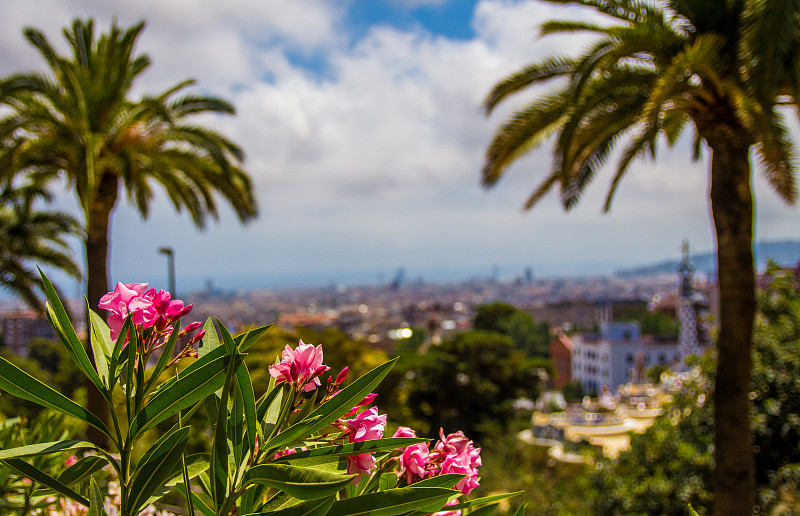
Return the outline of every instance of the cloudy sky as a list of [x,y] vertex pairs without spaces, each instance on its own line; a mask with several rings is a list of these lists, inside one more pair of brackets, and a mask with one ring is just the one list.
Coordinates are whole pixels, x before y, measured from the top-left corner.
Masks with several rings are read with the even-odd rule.
[[[203,121],[242,145],[247,155],[245,167],[253,179],[260,208],[260,219],[242,227],[228,209],[202,233],[161,198],[146,221],[122,202],[113,219],[111,280],[144,281],[166,286],[166,260],[156,250],[165,244],[175,248],[179,289],[197,288],[209,280],[224,288],[259,287],[388,279],[402,266],[408,278],[455,279],[489,275],[495,265],[503,278],[520,274],[528,266],[539,276],[610,272],[618,267],[675,257],[685,237],[698,252],[712,249],[713,236],[707,202],[707,163],[692,163],[684,146],[660,152],[658,163],[638,162],[619,189],[611,214],[600,213],[611,170],[597,178],[577,209],[564,214],[554,195],[527,213],[520,206],[551,164],[548,149],[542,148],[512,167],[498,186],[485,192],[478,183],[485,145],[505,114],[531,97],[522,94],[487,119],[480,110],[481,101],[495,82],[539,56],[581,49],[580,39],[537,39],[537,27],[543,20],[580,14],[530,0],[141,0],[130,2],[102,0],[4,0],[0,4],[0,74],[45,68],[41,59],[22,38],[23,26],[42,29],[56,45],[63,46],[60,29],[76,17],[94,17],[103,30],[116,18],[124,27],[144,18],[148,23],[137,48],[154,62],[136,86],[135,94],[159,92],[188,77],[198,79],[198,91],[227,98],[237,107],[237,116]],[[757,176],[757,236],[762,239],[800,238],[797,207],[785,207]],[[73,198],[65,193],[59,205],[75,211]]]

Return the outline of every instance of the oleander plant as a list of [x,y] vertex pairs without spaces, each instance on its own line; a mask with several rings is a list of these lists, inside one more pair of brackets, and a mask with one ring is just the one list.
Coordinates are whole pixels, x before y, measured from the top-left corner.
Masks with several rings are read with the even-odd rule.
[[[400,427],[391,438],[384,435],[388,415],[379,413],[373,392],[397,359],[378,366],[345,386],[347,367],[333,376],[323,361],[323,347],[300,342],[295,348],[287,346],[269,369],[270,381],[263,396],[256,399],[247,363],[247,351],[272,325],[257,327],[235,336],[218,320],[180,324],[193,307],[145,284],[121,284],[101,298],[98,308],[106,312],[108,321],[89,308],[86,346],[79,337],[51,282],[42,274],[47,299],[46,314],[63,346],[87,380],[100,391],[111,413],[105,422],[77,402],[0,357],[0,390],[89,425],[105,435],[107,446],[65,437],[64,432],[50,431],[57,439],[44,442],[13,442],[14,446],[0,448],[0,460],[9,485],[19,488],[33,514],[119,515],[168,514],[158,500],[179,500],[180,506],[169,509],[175,513],[209,516],[235,515],[338,516],[369,514],[384,516],[400,515],[485,516],[497,510],[503,500],[518,493],[506,493],[470,499],[468,495],[479,485],[480,449],[461,432],[441,434],[435,443],[417,437],[411,428]],[[204,431],[187,422],[202,407],[209,420],[210,453],[188,453],[189,434]]]

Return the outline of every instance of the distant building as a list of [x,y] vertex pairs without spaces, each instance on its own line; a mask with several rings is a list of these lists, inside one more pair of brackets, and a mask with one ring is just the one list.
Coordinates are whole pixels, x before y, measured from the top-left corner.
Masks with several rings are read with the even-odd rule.
[[4,314],[0,320],[0,333],[2,333],[5,344],[7,348],[20,355],[27,355],[29,346],[32,340],[39,338],[56,339],[57,337],[48,320],[42,316],[33,311],[27,310],[16,310]]
[[552,387],[559,388],[572,382],[572,358],[574,346],[572,340],[565,334],[562,331],[558,330],[551,338],[549,345],[549,356],[552,362],[553,374]]
[[586,392],[596,392],[605,386],[613,390],[626,383],[642,383],[647,381],[646,370],[656,365],[672,366],[679,361],[679,346],[677,341],[660,341],[653,338],[641,338],[639,323],[633,322],[601,323],[600,333],[573,336],[572,380],[580,382]]

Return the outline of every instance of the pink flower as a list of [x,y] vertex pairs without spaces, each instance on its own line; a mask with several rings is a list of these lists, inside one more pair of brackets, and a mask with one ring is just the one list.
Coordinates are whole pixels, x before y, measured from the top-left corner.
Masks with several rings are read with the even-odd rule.
[[475,488],[479,486],[478,477],[478,469],[481,465],[480,448],[475,448],[473,442],[467,439],[461,431],[444,436],[443,430],[439,430],[441,440],[437,442],[431,455],[439,465],[439,474],[456,473],[466,475],[455,487],[467,496]]
[[193,305],[184,306],[183,300],[171,300],[171,296],[169,292],[161,290],[153,297],[153,306],[158,314],[158,318],[156,324],[157,329],[164,330],[172,323],[189,313],[192,309]]
[[[368,474],[376,469],[377,465],[373,453],[367,453],[347,457],[348,464],[347,469],[347,474]],[[357,479],[353,482],[356,483]]]
[[393,436],[394,437],[409,437],[413,438],[417,436],[414,430],[408,427],[399,426]]
[[400,458],[400,465],[401,475],[405,473],[408,484],[412,484],[414,481],[424,479],[428,474],[427,468],[430,462],[429,448],[427,443],[418,443],[405,448]]
[[342,421],[350,432],[348,435],[349,442],[357,442],[374,439],[379,439],[383,437],[387,416],[386,414],[378,415],[378,407],[372,407],[361,412],[354,418],[350,420],[344,420]]
[[269,366],[269,374],[277,379],[277,384],[284,381],[297,386],[305,391],[310,391],[321,385],[318,377],[330,368],[322,364],[323,354],[321,345],[315,347],[300,340],[298,346],[294,349],[287,345],[282,353],[281,363]]
[[[387,414],[379,415],[377,407],[372,407],[361,412],[354,418],[350,420],[342,420],[342,422],[348,430],[348,440],[350,443],[383,438],[387,418]],[[348,474],[365,473],[369,473],[375,469],[376,465],[373,452],[347,457],[348,461]]]
[[369,393],[366,397],[343,416],[345,418],[349,417],[355,414],[359,409],[372,403],[378,395],[375,393]]
[[147,329],[156,323],[159,314],[153,304],[153,299],[156,294],[155,289],[147,289],[147,283],[129,284],[123,284],[118,281],[113,291],[102,296],[98,304],[99,308],[104,309],[111,312],[108,321],[112,339],[116,339],[126,318],[132,314],[132,323]]
[[[429,475],[427,469],[430,463],[429,448],[427,443],[418,443],[404,448],[400,460],[400,469],[401,475],[405,474],[407,478],[407,483],[410,484],[417,480],[420,480]],[[416,437],[416,433],[413,429],[400,426],[396,431],[393,437]]]

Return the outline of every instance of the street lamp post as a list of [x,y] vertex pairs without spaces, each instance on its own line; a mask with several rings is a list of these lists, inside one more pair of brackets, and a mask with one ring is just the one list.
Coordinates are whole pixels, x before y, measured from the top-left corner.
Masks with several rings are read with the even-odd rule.
[[175,276],[174,253],[173,249],[169,247],[162,247],[158,249],[159,253],[167,256],[168,262],[168,277],[170,293],[172,299],[177,299],[177,295],[175,281]]

